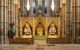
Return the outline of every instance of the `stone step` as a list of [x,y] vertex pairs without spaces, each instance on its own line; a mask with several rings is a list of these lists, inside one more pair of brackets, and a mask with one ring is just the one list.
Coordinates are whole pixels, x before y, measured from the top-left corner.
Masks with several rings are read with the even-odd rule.
[[64,43],[62,44],[67,43],[71,43],[72,42],[71,39],[61,38],[47,38],[47,43],[58,43],[56,44],[61,43],[61,44]]

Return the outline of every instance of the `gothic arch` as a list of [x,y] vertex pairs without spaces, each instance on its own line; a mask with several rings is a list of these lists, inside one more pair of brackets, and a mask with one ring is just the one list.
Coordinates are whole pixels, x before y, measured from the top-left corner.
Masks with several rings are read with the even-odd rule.
[[31,23],[26,22],[24,26],[22,28],[22,33],[24,36],[25,32],[24,34],[24,29],[27,28],[26,23],[29,27],[31,32],[30,34],[32,34],[33,33],[32,28],[30,24]]
[[[37,26],[36,26],[36,28],[35,28],[35,35],[37,35],[39,31],[39,30],[42,31],[43,35],[45,35],[45,27],[44,27],[42,22],[38,22]],[[41,29],[41,30],[40,29]]]
[[[48,33],[49,34],[53,35],[57,34],[56,35],[58,34],[58,29],[54,22],[52,21],[48,27]],[[54,33],[56,34],[50,34],[52,33],[49,32],[51,30],[49,29],[53,29],[51,28],[55,29],[55,31],[53,30]]]

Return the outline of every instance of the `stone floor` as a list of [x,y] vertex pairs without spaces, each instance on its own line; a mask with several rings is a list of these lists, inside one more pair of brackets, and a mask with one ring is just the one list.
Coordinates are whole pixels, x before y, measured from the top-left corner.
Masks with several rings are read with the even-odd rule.
[[32,45],[0,45],[0,50],[80,50],[80,45],[70,44],[56,44],[54,45],[34,45],[36,46]]
[[46,41],[42,40],[43,41],[39,40],[36,40],[34,45],[29,45],[23,44],[25,45],[21,44],[4,44],[0,45],[0,50],[80,50],[80,45],[76,44],[47,44]]

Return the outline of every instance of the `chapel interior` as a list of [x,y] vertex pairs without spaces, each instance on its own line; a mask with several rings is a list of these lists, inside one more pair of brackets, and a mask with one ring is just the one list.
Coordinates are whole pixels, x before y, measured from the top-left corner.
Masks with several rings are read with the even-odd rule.
[[[80,13],[80,0],[0,0],[0,44],[33,44],[37,43],[34,41],[39,40],[41,42],[40,40],[46,41],[47,44],[55,44],[53,43],[60,44],[80,44],[80,15],[79,17]],[[12,30],[12,33],[9,31]]]

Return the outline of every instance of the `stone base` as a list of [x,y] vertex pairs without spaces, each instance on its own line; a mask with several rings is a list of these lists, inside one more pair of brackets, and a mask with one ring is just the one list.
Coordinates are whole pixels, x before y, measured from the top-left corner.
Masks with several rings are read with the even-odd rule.
[[10,42],[8,43],[13,44],[33,44],[34,43],[34,39],[32,38],[17,38],[15,39],[10,39]]
[[62,44],[63,42],[63,44],[68,43],[70,44],[71,42],[72,44],[71,39],[61,38],[47,38],[47,43],[55,43],[60,44],[58,43]]

